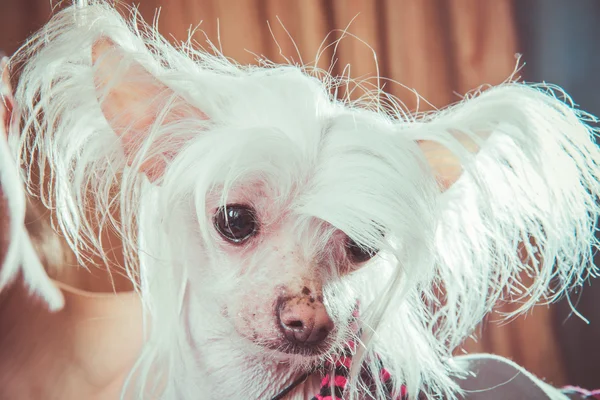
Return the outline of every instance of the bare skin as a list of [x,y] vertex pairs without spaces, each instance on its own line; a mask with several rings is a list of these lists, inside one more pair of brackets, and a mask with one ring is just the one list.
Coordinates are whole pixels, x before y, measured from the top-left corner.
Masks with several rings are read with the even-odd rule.
[[121,387],[136,358],[142,343],[142,319],[141,306],[135,293],[111,294],[92,294],[64,288],[65,308],[58,313],[49,313],[41,302],[30,297],[19,282],[0,296],[0,398],[29,400],[40,399],[74,400],[78,399],[109,400],[118,399]]

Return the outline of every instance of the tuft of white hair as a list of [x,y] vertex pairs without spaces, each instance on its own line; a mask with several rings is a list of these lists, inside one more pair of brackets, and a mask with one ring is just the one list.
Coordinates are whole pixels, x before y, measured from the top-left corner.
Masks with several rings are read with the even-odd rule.
[[[3,258],[0,270],[0,291],[14,281],[21,272],[26,283],[31,292],[45,300],[52,312],[62,308],[64,301],[62,294],[48,279],[42,263],[37,255],[25,225],[27,201],[25,189],[19,173],[19,167],[8,146],[7,133],[4,126],[0,126],[0,184],[2,201],[6,202],[9,231],[7,235],[9,239],[6,253]],[[3,102],[0,106],[0,124],[4,124],[5,117],[4,113],[8,110],[7,104]],[[10,89],[3,86],[4,82],[0,82],[0,102],[8,101],[3,95]],[[0,76],[4,76],[5,71],[1,70]],[[11,126],[13,120],[11,114]],[[6,93],[8,97],[11,93]]]
[[[365,333],[353,372],[361,360],[372,360],[377,352],[395,379],[394,392],[406,385],[413,399],[422,391],[430,398],[456,398],[459,389],[452,378],[463,371],[452,360],[452,353],[506,294],[518,294],[524,312],[543,299],[553,301],[597,272],[592,263],[598,207],[600,154],[594,140],[593,117],[577,110],[560,90],[548,86],[507,83],[476,94],[445,110],[407,119],[331,98],[325,83],[306,78],[312,95],[306,99],[320,116],[345,122],[350,132],[362,123],[361,135],[349,135],[320,155],[321,136],[283,138],[262,131],[252,133],[281,151],[270,162],[292,169],[321,157],[331,161],[315,174],[323,179],[319,185],[330,189],[332,196],[304,206],[305,213],[335,224],[364,246],[381,245],[380,229],[385,228],[387,244],[378,258],[345,282],[362,301]],[[134,15],[129,22],[102,1],[92,1],[83,9],[71,7],[59,13],[21,49],[13,61],[24,64],[15,98],[22,116],[20,131],[11,135],[11,152],[25,167],[19,175],[1,144],[0,175],[4,187],[17,189],[11,200],[11,212],[17,222],[23,221],[24,200],[19,181],[43,186],[42,200],[54,211],[57,225],[84,266],[84,251],[93,251],[106,259],[95,225],[107,225],[117,230],[124,241],[127,271],[141,296],[147,320],[147,344],[123,393],[135,398],[196,399],[203,384],[183,380],[197,364],[187,342],[184,314],[184,294],[193,270],[169,268],[172,264],[185,264],[187,237],[195,233],[182,230],[177,222],[189,217],[184,208],[193,203],[198,221],[205,221],[205,196],[213,191],[217,176],[225,191],[254,165],[254,173],[278,169],[260,162],[263,149],[245,133],[220,136],[228,116],[225,99],[210,94],[258,89],[256,81],[249,83],[248,76],[279,76],[282,82],[293,77],[276,72],[305,70],[295,66],[241,67],[218,55],[210,55],[186,45],[177,50]],[[112,86],[98,96],[91,53],[92,45],[101,38],[111,39],[130,61],[135,60],[178,95],[166,100],[164,115],[182,98],[211,116],[211,121],[188,118],[153,125],[133,158],[129,158],[100,109]],[[145,162],[188,142],[194,132],[194,141],[173,160],[158,189],[140,171]],[[16,254],[30,254],[22,224],[13,224],[13,244],[8,273],[15,270]],[[50,187],[28,174],[34,162],[51,171]],[[347,166],[360,183],[350,189],[335,179]],[[351,380],[348,395],[353,399],[363,396],[358,380]],[[294,145],[308,156],[295,159],[285,151]],[[114,70],[115,82],[126,74],[126,62]],[[362,153],[363,157],[344,165],[344,154]],[[36,274],[25,274],[32,285],[44,289]],[[520,284],[519,277],[526,273],[534,278],[530,286]],[[172,240],[165,244],[156,231],[170,232]],[[256,155],[244,160],[241,151],[250,149]],[[200,235],[207,239],[211,234],[200,224]],[[273,109],[274,123],[286,124]],[[369,139],[369,129],[383,134]],[[118,222],[109,211],[119,209]],[[250,370],[248,379],[261,380]],[[40,156],[36,162],[29,157],[34,152]],[[332,77],[321,77],[326,82],[336,82]]]

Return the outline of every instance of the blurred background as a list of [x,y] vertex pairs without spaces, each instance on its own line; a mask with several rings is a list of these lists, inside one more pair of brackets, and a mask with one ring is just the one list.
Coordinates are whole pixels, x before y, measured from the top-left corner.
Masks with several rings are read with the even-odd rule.
[[[501,83],[512,75],[517,65],[522,67],[515,76],[528,81],[546,81],[562,86],[584,110],[600,116],[600,53],[596,43],[600,33],[600,0],[490,0],[313,0],[295,1],[273,0],[138,0],[123,3],[137,5],[145,20],[152,22],[157,8],[162,7],[157,25],[163,34],[174,42],[187,39],[190,28],[200,27],[191,37],[204,47],[207,38],[220,47],[223,53],[243,64],[255,63],[256,54],[276,62],[313,63],[319,54],[317,66],[338,75],[349,75],[353,78],[366,79],[381,75],[380,87],[399,98],[410,111],[425,111],[455,102],[464,94],[483,85]],[[571,301],[590,322],[586,323],[572,313],[567,300],[550,307],[539,306],[531,313],[507,324],[494,324],[501,316],[492,314],[478,332],[478,339],[468,341],[460,351],[496,353],[510,358],[556,386],[571,384],[591,388],[600,385],[600,282],[570,295]],[[10,55],[62,5],[48,0],[0,0],[0,49]],[[499,306],[498,311],[510,310],[510,304]],[[419,100],[414,90],[427,101]],[[523,55],[518,65],[517,53]]]

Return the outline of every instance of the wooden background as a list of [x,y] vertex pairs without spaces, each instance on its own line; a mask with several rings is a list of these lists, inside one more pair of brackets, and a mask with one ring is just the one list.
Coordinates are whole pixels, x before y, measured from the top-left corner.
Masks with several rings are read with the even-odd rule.
[[[356,79],[376,76],[375,53],[378,61],[379,74],[386,79],[384,89],[395,95],[412,111],[441,107],[457,100],[459,96],[484,84],[497,84],[508,78],[516,66],[520,43],[515,21],[515,6],[511,0],[482,1],[478,0],[381,0],[373,1],[351,0],[307,0],[301,1],[263,0],[138,0],[139,10],[146,21],[152,21],[157,7],[162,7],[158,26],[162,33],[174,41],[186,40],[189,30],[201,23],[193,38],[202,45],[207,38],[221,47],[224,54],[242,63],[253,63],[257,53],[277,62],[283,62],[287,59],[308,64],[313,63],[320,48],[326,48],[317,65],[336,74],[348,73]],[[466,350],[491,352],[507,356],[556,385],[567,384],[566,371],[554,330],[553,311],[546,307],[538,307],[529,316],[520,318],[508,325],[483,324],[479,341],[465,344]],[[35,30],[47,20],[51,13],[50,0],[0,0],[0,48],[10,55]],[[338,45],[335,53],[330,45],[343,36],[343,30],[349,34]],[[417,91],[428,102],[419,102],[412,90]]]

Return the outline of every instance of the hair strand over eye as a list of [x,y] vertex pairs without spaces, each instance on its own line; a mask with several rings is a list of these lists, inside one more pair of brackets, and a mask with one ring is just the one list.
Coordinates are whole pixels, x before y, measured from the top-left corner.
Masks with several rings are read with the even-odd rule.
[[358,244],[353,240],[351,238],[347,237],[345,245],[346,250],[349,260],[353,263],[358,264],[363,263],[369,260],[375,256],[378,251],[374,249],[367,248]]

